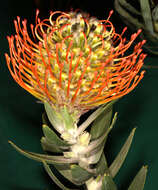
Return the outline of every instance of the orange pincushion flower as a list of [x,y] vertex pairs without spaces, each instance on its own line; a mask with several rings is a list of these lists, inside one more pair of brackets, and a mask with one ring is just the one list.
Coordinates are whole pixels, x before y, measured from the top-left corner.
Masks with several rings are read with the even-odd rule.
[[[84,13],[71,12],[67,13],[61,12],[55,12],[51,13],[49,18],[42,21],[38,18],[38,12],[37,10],[36,26],[31,25],[32,35],[32,39],[28,34],[26,20],[22,21],[22,27],[19,16],[15,22],[16,36],[8,37],[10,52],[10,58],[6,53],[6,58],[9,70],[12,76],[18,84],[40,100],[49,102],[52,107],[56,108],[65,105],[73,111],[75,109],[79,110],[83,112],[90,109],[125,95],[135,88],[135,87],[143,77],[144,72],[143,70],[139,76],[138,73],[142,66],[145,55],[141,53],[142,49],[141,48],[145,41],[138,43],[134,48],[133,53],[125,57],[124,54],[141,31],[139,31],[131,36],[131,40],[127,43],[125,38],[121,37],[127,28],[124,29],[121,35],[117,34],[112,24],[109,20],[112,13],[111,11],[108,20],[99,20]],[[58,15],[57,19],[52,19]]]

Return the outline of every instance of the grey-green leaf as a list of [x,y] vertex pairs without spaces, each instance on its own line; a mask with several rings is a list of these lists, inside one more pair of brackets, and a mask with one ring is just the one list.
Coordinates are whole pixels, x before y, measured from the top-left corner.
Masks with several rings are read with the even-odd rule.
[[72,165],[71,167],[71,171],[73,180],[77,182],[78,183],[84,184],[85,182],[93,176],[94,175],[90,173],[86,170],[77,165]]
[[42,137],[41,140],[41,145],[44,151],[47,151],[57,153],[61,153],[64,151],[55,145],[49,142],[48,141],[45,137]]
[[122,148],[113,162],[110,166],[109,169],[110,173],[112,177],[116,177],[115,176],[118,172],[122,165],[126,157],[132,142],[133,138],[136,128],[134,128],[130,134],[128,138]]
[[151,12],[150,4],[149,0],[138,0],[140,1],[140,5],[142,14],[145,24],[146,27],[148,31],[152,34],[154,33],[153,25],[152,21],[152,17]]
[[100,107],[89,116],[86,121],[81,124],[78,129],[78,135],[81,134],[93,121],[105,110],[110,108],[108,107],[110,107],[118,100],[113,100],[115,101],[112,101]]
[[156,23],[158,20],[158,5],[157,5],[153,8],[152,13],[152,18]]
[[89,153],[96,149],[97,147],[103,143],[103,147],[105,143],[105,140],[107,137],[109,133],[113,127],[116,121],[117,117],[117,113],[115,113],[114,117],[110,126],[111,127],[107,127],[109,128],[104,132],[103,130],[103,133],[100,135],[102,136],[100,136],[95,140],[91,141],[91,142],[87,148],[85,152],[85,153]]
[[115,8],[116,10],[124,19],[131,27],[132,28],[133,28],[133,24],[136,25],[137,28],[136,29],[140,28],[144,28],[144,25],[138,20],[139,19],[135,17],[131,17],[133,16],[127,11],[123,8],[122,7],[121,5],[120,7],[119,0],[115,0],[114,3]]
[[117,187],[113,180],[111,176],[107,175],[104,175],[102,182],[102,186],[101,190],[117,190]]
[[69,144],[67,143],[59,137],[58,137],[56,133],[46,125],[44,124],[42,127],[44,135],[48,141],[49,142],[57,146],[62,146],[66,148],[65,146],[69,146]]
[[58,128],[58,126],[63,126],[64,125],[62,120],[61,115],[54,110],[53,109],[48,102],[44,102],[44,106],[49,120],[53,127],[59,132],[60,132]]
[[99,161],[96,166],[96,174],[99,175],[99,174],[102,175],[107,171],[108,171],[108,167],[106,159],[104,153],[102,153],[102,154]]
[[136,14],[140,16],[142,14],[129,3],[125,0],[119,0],[120,5],[123,7],[125,7],[125,9],[134,14]]
[[74,126],[74,119],[73,118],[69,113],[65,105],[61,111],[62,115],[64,120],[65,126],[67,129],[72,129]]
[[131,184],[128,189],[129,190],[143,190],[146,178],[147,172],[147,166],[143,166],[133,180]]
[[64,186],[53,173],[48,164],[44,161],[43,160],[43,164],[45,169],[52,180],[63,190],[73,190],[71,189],[70,189]]
[[71,169],[70,168],[70,164],[53,164],[53,166],[57,169],[59,173],[67,179],[74,184],[79,185],[81,185],[81,183],[79,183],[73,180],[72,175]]
[[25,151],[16,146],[13,142],[9,141],[10,144],[20,153],[29,158],[39,162],[43,162],[43,159],[46,163],[53,164],[60,164],[67,163],[71,164],[72,162],[72,164],[77,162],[77,160],[72,158],[68,159],[63,157],[64,156],[52,156],[43,154],[39,154],[31,152]]
[[93,140],[99,138],[102,134],[106,132],[106,131],[109,127],[111,122],[112,112],[112,106],[110,107],[109,108],[104,110],[95,120],[93,123],[93,124],[90,131],[91,136],[91,140]]

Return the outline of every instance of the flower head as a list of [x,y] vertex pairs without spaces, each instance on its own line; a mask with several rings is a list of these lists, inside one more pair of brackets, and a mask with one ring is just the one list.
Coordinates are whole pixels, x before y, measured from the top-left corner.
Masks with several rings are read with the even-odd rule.
[[84,13],[76,12],[72,12],[66,13],[57,11],[51,13],[49,19],[40,20],[37,11],[35,28],[32,24],[31,26],[32,36],[31,38],[28,33],[26,20],[22,21],[22,25],[19,17],[17,17],[17,21],[14,21],[16,32],[15,36],[8,37],[10,52],[10,58],[6,53],[6,58],[8,67],[12,76],[19,85],[42,101],[47,101],[54,109],[63,106],[67,106],[72,113],[74,110],[78,110],[82,113],[90,109],[105,103],[123,96],[135,88],[135,87],[143,77],[144,70],[139,76],[138,73],[142,66],[145,55],[141,53],[142,49],[141,48],[145,41],[140,42],[135,46],[132,54],[128,55],[124,55],[126,51],[141,31],[139,31],[131,36],[131,38],[128,43],[122,36],[126,29],[124,29],[121,35],[117,34],[113,25],[109,20],[112,13],[111,11],[108,20],[99,20]]

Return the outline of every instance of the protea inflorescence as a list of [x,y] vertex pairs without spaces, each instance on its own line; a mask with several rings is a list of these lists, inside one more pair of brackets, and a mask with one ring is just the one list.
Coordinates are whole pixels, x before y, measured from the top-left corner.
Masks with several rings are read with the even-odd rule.
[[[143,77],[144,71],[138,74],[143,64],[144,59],[146,55],[142,53],[141,48],[145,41],[139,42],[134,48],[134,52],[128,55],[125,53],[139,34],[141,30],[131,36],[131,39],[127,42],[123,35],[127,28],[124,28],[122,34],[117,34],[113,25],[109,20],[112,13],[111,11],[107,20],[99,20],[94,17],[91,17],[86,13],[74,11],[66,13],[58,11],[51,13],[49,19],[40,20],[38,16],[39,12],[37,10],[36,19],[36,26],[30,25],[32,36],[28,35],[27,24],[26,20],[22,21],[22,26],[19,16],[15,22],[16,35],[8,38],[10,50],[10,58],[6,53],[6,59],[11,75],[18,84],[30,93],[42,101],[45,105],[46,112],[53,127],[60,133],[60,138],[53,128],[51,129],[45,124],[43,126],[44,136],[41,141],[43,149],[52,152],[62,152],[64,156],[48,156],[25,152],[12,144],[17,150],[29,157],[44,163],[45,169],[54,180],[54,176],[47,164],[53,163],[60,173],[69,180],[77,185],[86,183],[88,189],[100,189],[110,184],[111,189],[116,187],[112,179],[116,174],[127,153],[133,137],[134,133],[133,130],[122,150],[124,155],[118,157],[110,168],[106,166],[106,162],[103,150],[106,138],[114,123],[116,115],[111,124],[111,105],[114,100],[123,96],[133,90]],[[77,126],[78,120],[83,113],[101,105],[81,126]],[[90,131],[86,132],[85,130],[99,115],[100,119],[95,121]],[[68,167],[66,171],[58,167],[59,162],[64,167],[66,163]],[[55,178],[55,182],[64,189],[63,185]],[[91,169],[91,164],[96,164],[96,168]],[[102,117],[106,112],[106,118]],[[80,178],[76,179],[77,174]]]
[[[61,106],[65,105],[69,108],[71,113],[75,110],[85,111],[120,97],[131,91],[138,83],[143,76],[143,71],[139,77],[137,74],[142,66],[145,55],[141,54],[141,46],[143,45],[144,41],[135,46],[134,51],[131,55],[123,56],[125,52],[130,46],[140,32],[133,34],[130,41],[126,44],[126,39],[122,39],[122,35],[117,34],[112,24],[109,20],[98,20],[88,15],[75,12],[65,13],[59,12],[55,12],[50,14],[50,18],[42,21],[38,18],[35,28],[34,30],[32,24],[31,27],[33,36],[38,43],[32,41],[27,31],[26,20],[22,22],[22,28],[20,25],[20,19],[18,16],[18,22],[15,20],[16,35],[8,38],[10,49],[10,58],[6,53],[6,57],[9,69],[13,77],[19,85],[41,100],[44,101],[48,101],[52,107],[57,109]],[[53,18],[58,14],[60,14],[54,22]]]

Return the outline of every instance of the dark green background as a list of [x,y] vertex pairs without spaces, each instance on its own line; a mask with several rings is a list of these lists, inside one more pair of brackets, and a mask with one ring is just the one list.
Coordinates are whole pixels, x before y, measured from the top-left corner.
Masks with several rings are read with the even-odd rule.
[[[10,75],[5,62],[4,53],[9,52],[6,37],[8,35],[14,34],[13,20],[18,16],[25,18],[30,22],[34,22],[34,19],[36,6],[32,1],[8,0],[0,1],[0,63],[1,61],[0,70],[0,190],[35,190],[58,189],[56,185],[51,181],[45,172],[41,164],[26,158],[18,153],[8,144],[8,140],[11,140],[24,149],[36,152],[42,152],[39,141],[42,135],[41,128],[41,115],[43,111],[43,106],[36,103],[36,99],[21,88],[14,82]],[[136,134],[132,146],[125,163],[116,178],[116,182],[120,190],[125,190],[130,182],[142,165],[148,165],[149,167],[146,184],[144,190],[158,190],[158,111],[157,113],[158,103],[157,99],[158,95],[158,69],[147,69],[144,79],[142,81],[135,90],[121,99],[114,107],[115,111],[119,112],[118,119],[116,124],[109,138],[108,143],[105,149],[109,163],[113,160],[125,140],[129,134],[132,128],[137,127]],[[100,0],[94,1],[68,1],[55,1],[50,5],[47,0],[40,8],[42,8],[41,12],[44,16],[49,10],[59,10],[57,9],[65,10],[70,8],[69,5],[74,8],[80,8],[100,18],[107,18],[109,10],[113,9],[113,5],[102,4]],[[158,57],[149,55],[145,62],[146,65],[158,65]],[[118,15],[114,14],[112,19],[114,24],[118,30],[123,26],[119,20]],[[53,6],[53,9],[49,6]]]

